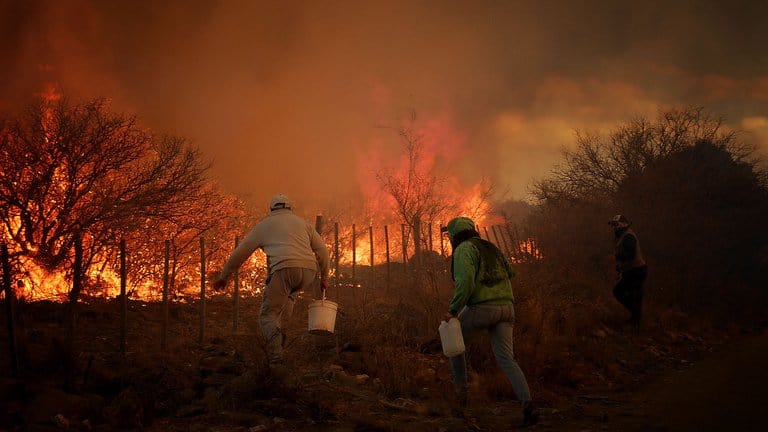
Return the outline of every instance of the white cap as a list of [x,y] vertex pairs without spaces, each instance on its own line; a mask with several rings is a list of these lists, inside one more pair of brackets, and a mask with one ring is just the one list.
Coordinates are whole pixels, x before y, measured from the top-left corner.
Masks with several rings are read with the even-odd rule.
[[617,214],[607,223],[610,225],[618,225],[622,223],[629,225],[629,221],[625,216],[621,214]]
[[284,208],[291,209],[291,204],[289,199],[286,195],[282,194],[278,194],[273,196],[270,202],[270,210],[274,210]]

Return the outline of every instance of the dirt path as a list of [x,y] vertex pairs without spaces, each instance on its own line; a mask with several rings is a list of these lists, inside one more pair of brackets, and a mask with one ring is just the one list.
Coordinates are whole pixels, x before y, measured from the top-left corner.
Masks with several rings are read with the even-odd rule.
[[725,345],[682,370],[667,372],[628,395],[585,398],[564,412],[554,414],[538,430],[584,431],[589,430],[642,431],[768,431],[768,331]]

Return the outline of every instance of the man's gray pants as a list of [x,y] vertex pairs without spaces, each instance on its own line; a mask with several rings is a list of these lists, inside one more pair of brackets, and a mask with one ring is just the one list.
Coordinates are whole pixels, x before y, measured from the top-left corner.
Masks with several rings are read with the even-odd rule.
[[[458,317],[460,321],[465,344],[476,332],[484,330],[490,332],[492,350],[499,365],[509,380],[518,399],[523,404],[531,400],[530,391],[525,377],[514,357],[513,349],[514,305],[476,305],[468,306],[461,311]],[[453,375],[453,381],[459,396],[465,396],[468,389],[467,371],[465,353],[449,358]]]
[[260,324],[262,333],[265,339],[268,358],[270,364],[280,363],[282,359],[284,331],[283,326],[291,317],[297,293],[312,286],[316,279],[317,272],[314,270],[295,267],[289,267],[276,270],[272,273],[264,292],[260,313]]

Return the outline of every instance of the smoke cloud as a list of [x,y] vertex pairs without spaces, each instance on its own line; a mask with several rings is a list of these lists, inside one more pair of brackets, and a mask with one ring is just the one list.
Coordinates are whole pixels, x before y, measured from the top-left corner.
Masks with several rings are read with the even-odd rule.
[[508,197],[523,198],[532,179],[544,176],[559,159],[560,149],[574,144],[573,130],[605,130],[639,115],[654,116],[659,108],[677,105],[703,106],[735,129],[749,130],[746,136],[768,154],[768,57],[764,52],[768,37],[768,2],[552,2],[383,1],[379,2],[272,1],[31,1],[0,0],[0,110],[12,111],[51,84],[73,99],[107,97],[115,110],[134,113],[152,130],[186,136],[215,161],[213,171],[226,189],[264,204],[273,193],[284,192],[311,212],[329,203],[359,202],[374,179],[373,171],[397,162],[400,143],[394,130],[416,112],[416,124],[430,143],[427,147],[467,186],[487,177]]

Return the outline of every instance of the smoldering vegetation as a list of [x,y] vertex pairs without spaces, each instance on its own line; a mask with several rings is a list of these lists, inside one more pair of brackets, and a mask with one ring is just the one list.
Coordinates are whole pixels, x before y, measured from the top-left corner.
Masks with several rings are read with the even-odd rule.
[[[606,133],[579,133],[574,149],[566,152],[551,175],[532,184],[533,204],[506,203],[504,227],[535,244],[536,253],[514,259],[518,275],[514,282],[517,314],[515,352],[537,399],[552,408],[577,395],[631,389],[660,368],[673,366],[731,336],[766,327],[768,234],[761,225],[768,215],[768,180],[755,153],[733,132],[701,108],[662,110],[655,119],[638,118]],[[289,328],[288,361],[295,366],[293,385],[278,385],[269,378],[257,323],[259,293],[245,293],[239,308],[240,329],[233,330],[234,307],[230,295],[208,294],[204,337],[199,341],[200,299],[180,297],[170,305],[168,346],[161,350],[159,342],[163,312],[160,303],[128,300],[127,353],[119,353],[121,298],[107,300],[89,296],[77,300],[76,336],[70,351],[62,334],[69,312],[59,303],[22,301],[16,311],[21,378],[3,378],[9,409],[0,420],[9,427],[52,426],[62,419],[84,430],[83,422],[105,429],[111,427],[186,430],[224,424],[232,430],[284,429],[330,425],[383,431],[382,410],[386,410],[387,422],[430,431],[435,424],[447,430],[466,430],[466,424],[449,416],[450,393],[449,368],[441,352],[436,330],[452,293],[449,260],[440,254],[423,252],[404,263],[360,265],[353,276],[345,264],[333,280],[329,298],[341,304],[335,335],[320,337],[306,333],[306,313],[310,292],[299,299]],[[624,311],[610,295],[616,276],[613,264],[613,235],[606,222],[616,212],[627,215],[639,237],[649,268],[643,326],[638,334],[624,326]],[[494,415],[491,408],[515,398],[482,336],[468,346],[473,396],[488,407],[479,421],[492,430],[494,418],[510,419],[514,414]],[[70,382],[69,399],[56,396],[64,381]],[[211,225],[224,238],[231,238],[230,226]],[[323,237],[333,246],[335,233],[326,229]],[[193,224],[188,238],[197,238],[199,226]],[[3,371],[11,371],[7,357],[2,358]],[[11,255],[17,268],[24,254]],[[73,357],[64,363],[60,353],[69,352]],[[11,343],[4,332],[2,345]]]

